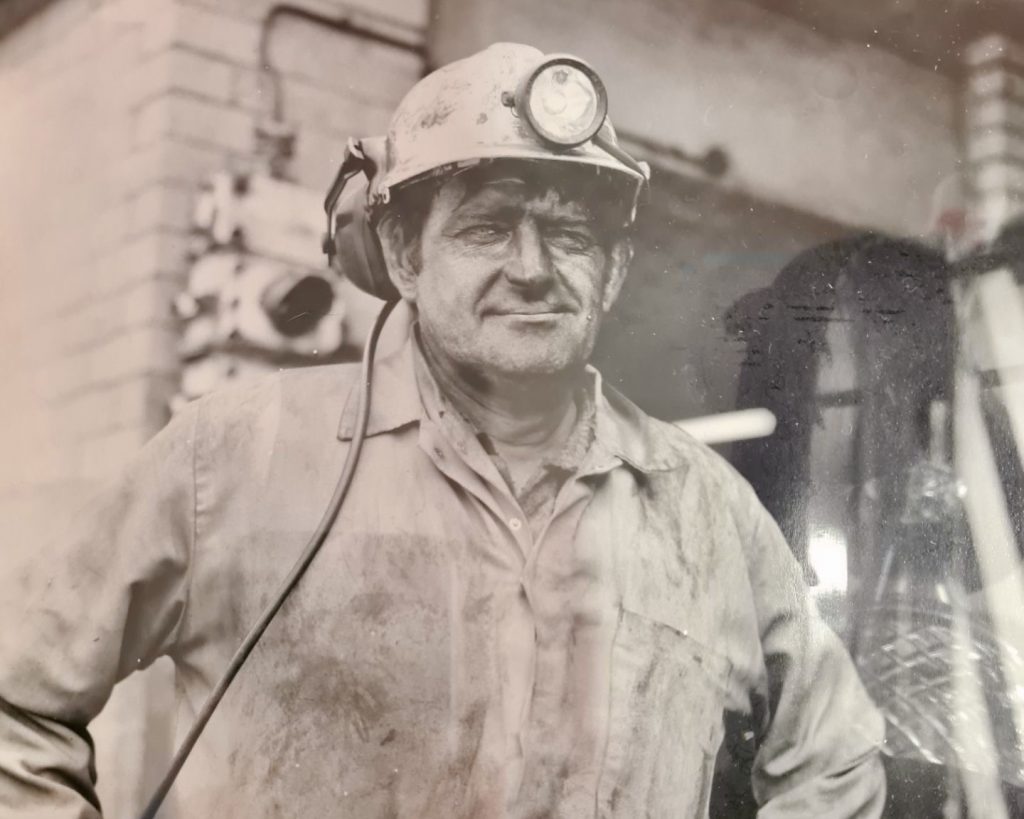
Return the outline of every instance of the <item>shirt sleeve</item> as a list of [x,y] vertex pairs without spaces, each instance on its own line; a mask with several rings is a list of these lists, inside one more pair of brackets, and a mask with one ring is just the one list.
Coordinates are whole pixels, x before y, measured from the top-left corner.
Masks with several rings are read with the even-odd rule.
[[829,816],[838,819],[880,817],[885,802],[885,778],[879,752],[884,736],[884,719],[871,701],[841,640],[823,623],[804,583],[801,570],[777,525],[745,482],[740,483],[740,517],[746,521],[745,544],[763,657],[763,674],[751,696],[759,742],[753,768],[753,793],[759,805],[759,819],[790,819]]
[[193,545],[195,520],[194,440],[197,409],[190,407],[144,447],[125,472],[66,527],[67,534],[42,548],[14,545],[16,567],[6,566],[0,605],[0,789],[0,816],[94,819],[102,814],[96,794],[93,746],[86,726],[105,704],[115,683],[135,670],[149,665],[172,646],[186,605],[189,557]]

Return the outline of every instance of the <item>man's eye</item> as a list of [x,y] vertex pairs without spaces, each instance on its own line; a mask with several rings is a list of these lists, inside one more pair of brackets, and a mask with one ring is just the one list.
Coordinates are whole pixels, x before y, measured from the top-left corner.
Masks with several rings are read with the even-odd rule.
[[472,225],[460,231],[459,236],[468,240],[480,242],[497,241],[506,238],[510,232],[508,226],[498,223],[479,223],[481,224]]
[[558,246],[571,251],[585,251],[589,250],[597,243],[591,232],[577,229],[562,228],[560,229],[553,229],[548,233],[549,240]]

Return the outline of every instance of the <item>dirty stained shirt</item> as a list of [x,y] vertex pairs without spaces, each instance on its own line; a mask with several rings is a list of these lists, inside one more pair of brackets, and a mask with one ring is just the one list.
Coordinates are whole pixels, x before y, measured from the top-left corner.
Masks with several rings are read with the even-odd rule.
[[538,538],[552,512],[558,492],[567,479],[579,469],[594,438],[595,407],[590,390],[581,387],[572,397],[574,420],[568,436],[558,449],[544,453],[537,468],[521,486],[516,486],[508,466],[486,434],[475,430],[470,420],[456,410],[437,385],[430,371],[424,355],[416,355],[416,376],[425,411],[439,426],[450,440],[463,442],[456,447],[461,451],[468,450],[467,436],[474,435],[495,466],[523,511],[534,538]]
[[[579,625],[568,631],[539,619],[534,609],[572,613],[577,622],[601,623],[603,611],[593,603],[599,598],[593,592],[574,598],[583,586],[611,589],[607,561],[592,561],[572,566],[579,575],[561,594],[552,587],[534,588],[533,601],[525,578],[510,584],[500,577],[493,578],[498,642],[502,649],[500,689],[494,700],[500,700],[505,736],[496,766],[502,770],[511,813],[524,802],[525,792],[538,787],[535,783],[523,788],[525,727],[530,723],[547,725],[547,736],[533,739],[540,744],[557,744],[559,735],[571,735],[578,748],[573,754],[596,753],[603,730],[600,706],[594,703],[594,680],[577,672],[576,680],[567,667],[571,662],[581,668],[591,668],[600,681],[601,664],[610,642],[610,630]],[[566,480],[581,468],[594,437],[594,403],[590,389],[581,386],[573,397],[575,419],[562,446],[545,454],[537,468],[520,487],[516,487],[506,464],[484,433],[479,432],[451,404],[435,380],[418,344],[413,354],[416,379],[424,414],[438,426],[444,448],[455,452],[451,468],[457,473],[463,469],[474,470],[491,492],[504,496],[504,503],[520,512],[507,520],[511,530],[529,532],[516,546],[514,558],[521,573],[541,544],[548,526],[560,527],[554,516],[558,495]],[[534,764],[535,775],[552,781],[551,771],[562,770],[568,760],[546,757]],[[597,773],[597,762],[591,759],[571,763]],[[539,559],[552,564],[560,558],[553,554]],[[547,670],[538,680],[536,673],[539,664]]]
[[[756,735],[754,791],[768,817],[869,817],[880,815],[885,784],[877,754],[883,727],[839,641],[817,617],[787,545],[747,484],[721,459],[674,427],[649,418],[589,371],[593,435],[578,464],[558,488],[538,530],[474,434],[456,434],[439,423],[439,406],[417,379],[417,350],[412,342],[377,366],[367,439],[348,498],[318,557],[235,681],[182,772],[174,793],[180,815],[262,819],[338,815],[365,817],[702,817],[728,710],[745,714]],[[174,659],[177,678],[176,723],[181,737],[245,633],[297,557],[329,499],[354,430],[356,368],[342,365],[287,373],[254,386],[224,391],[189,407],[144,449],[124,475],[72,522],[65,537],[5,566],[0,635],[0,815],[93,819],[98,816],[87,728],[116,681],[164,654]]]

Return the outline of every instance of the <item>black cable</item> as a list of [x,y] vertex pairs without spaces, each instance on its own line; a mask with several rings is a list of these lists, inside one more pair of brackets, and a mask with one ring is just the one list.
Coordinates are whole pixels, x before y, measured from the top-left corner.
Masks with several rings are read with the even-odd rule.
[[227,669],[207,698],[175,756],[166,774],[141,815],[140,819],[154,819],[163,801],[213,713],[244,663],[283,604],[310,565],[321,547],[337,516],[351,483],[365,436],[369,416],[374,356],[382,329],[396,302],[386,302],[377,317],[365,345],[362,363],[359,399],[357,407],[357,423],[346,458],[333,495],[318,525],[300,556],[279,588],[278,592],[250,630],[232,658]]

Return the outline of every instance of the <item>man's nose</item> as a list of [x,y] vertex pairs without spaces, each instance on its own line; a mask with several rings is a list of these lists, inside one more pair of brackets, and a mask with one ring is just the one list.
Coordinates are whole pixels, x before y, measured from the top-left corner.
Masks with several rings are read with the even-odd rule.
[[506,277],[512,283],[525,288],[542,286],[550,280],[552,273],[551,259],[537,224],[528,219],[519,224],[516,232],[513,256],[506,266]]

